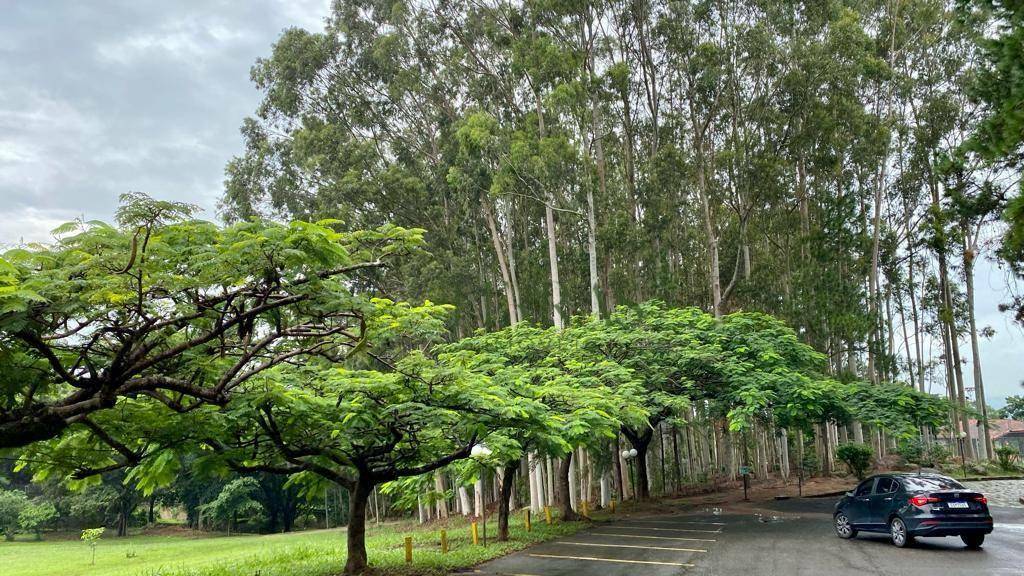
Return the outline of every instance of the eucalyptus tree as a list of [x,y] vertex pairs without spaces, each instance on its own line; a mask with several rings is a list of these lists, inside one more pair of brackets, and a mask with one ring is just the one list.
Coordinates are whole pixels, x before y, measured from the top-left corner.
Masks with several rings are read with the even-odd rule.
[[[985,105],[986,115],[976,128],[969,148],[991,163],[1010,168],[1015,176],[1011,178],[1018,188],[1018,195],[1010,200],[1003,216],[1007,226],[999,253],[1018,277],[1024,276],[1024,188],[1019,175],[1024,144],[1024,114],[1021,103],[1024,98],[1024,71],[1018,48],[1024,43],[1024,7],[1014,2],[982,0],[973,4],[992,15],[995,32],[981,41],[984,58],[971,91],[973,96]],[[1024,325],[1024,298],[1015,295],[1009,307],[1015,310],[1016,320]]]
[[[940,225],[955,233],[936,245],[932,213],[946,210],[955,184],[944,173],[945,158],[973,128],[975,108],[964,98],[991,10],[1012,21],[1002,4],[967,13],[950,1],[803,3],[621,1],[388,3],[361,0],[336,3],[324,31],[287,30],[253,73],[266,98],[243,130],[248,151],[229,165],[225,212],[232,219],[259,213],[304,217],[337,216],[353,227],[371,227],[385,221],[427,229],[425,245],[436,257],[430,264],[402,267],[400,296],[456,303],[450,327],[456,336],[530,319],[565,326],[566,318],[657,298],[678,306],[698,305],[723,317],[736,310],[764,310],[799,328],[803,340],[826,353],[828,373],[880,382],[907,376],[920,390],[938,360],[926,346],[933,317],[948,369],[946,385],[960,403],[967,403],[958,340],[950,326],[969,325],[969,309],[953,302],[963,262],[957,218]],[[940,298],[927,297],[935,275]]]
[[[191,412],[206,404],[224,406],[236,389],[251,378],[284,363],[312,357],[343,358],[363,340],[366,318],[373,308],[368,291],[383,279],[381,270],[422,243],[422,231],[385,226],[375,230],[336,232],[330,222],[282,224],[255,220],[226,227],[193,219],[193,206],[157,201],[140,194],[126,195],[118,212],[118,227],[100,222],[73,222],[59,228],[54,243],[8,250],[0,260],[0,342],[4,394],[0,400],[0,447],[14,447],[61,436],[70,426],[91,429],[100,440],[106,437],[95,418],[124,400],[147,399],[172,412]],[[134,463],[140,455],[111,442],[126,463]]]

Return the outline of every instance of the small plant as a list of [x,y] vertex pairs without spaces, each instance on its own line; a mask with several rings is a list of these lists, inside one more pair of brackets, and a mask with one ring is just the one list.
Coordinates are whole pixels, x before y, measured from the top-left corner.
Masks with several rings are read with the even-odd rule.
[[993,448],[998,461],[1000,468],[1006,471],[1013,471],[1016,467],[1016,463],[1020,458],[1020,454],[1014,447],[1007,444],[1004,444]]
[[98,528],[86,529],[82,531],[81,540],[87,544],[90,547],[92,555],[92,565],[95,565],[95,553],[98,542],[105,530],[104,526]]
[[866,444],[860,443],[848,443],[839,445],[836,451],[836,457],[846,465],[851,473],[852,473],[859,479],[863,479],[868,471],[871,467],[871,460],[873,456],[873,451],[871,447]]

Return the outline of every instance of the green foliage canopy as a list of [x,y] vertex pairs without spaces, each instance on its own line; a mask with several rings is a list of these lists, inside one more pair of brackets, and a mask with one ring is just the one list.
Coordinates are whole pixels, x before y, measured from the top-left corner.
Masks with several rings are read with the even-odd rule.
[[[362,329],[375,307],[360,289],[380,280],[388,262],[417,248],[423,232],[386,226],[370,231],[337,232],[335,222],[281,224],[257,220],[226,227],[193,219],[191,206],[154,200],[138,193],[124,196],[116,227],[102,222],[72,222],[57,229],[55,243],[8,250],[0,261],[0,447],[11,447],[56,437],[72,424],[91,428],[99,438],[105,438],[91,415],[115,406],[122,398],[143,398],[178,412],[192,411],[202,404],[224,405],[233,390],[250,378],[287,361],[311,356],[343,357],[366,337]],[[113,445],[125,460],[139,460],[128,447]]]

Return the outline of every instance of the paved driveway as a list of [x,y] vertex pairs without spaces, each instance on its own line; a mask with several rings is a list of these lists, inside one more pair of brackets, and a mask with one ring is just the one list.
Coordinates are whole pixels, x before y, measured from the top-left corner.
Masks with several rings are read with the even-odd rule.
[[485,564],[478,571],[486,574],[551,576],[572,575],[627,576],[633,575],[666,576],[683,573],[696,567],[720,541],[728,535],[729,521],[728,517],[709,514],[691,514],[683,516],[664,516],[637,518],[601,525],[570,537],[536,546],[529,549]]
[[1024,497],[1024,480],[994,480],[990,481],[970,482],[966,484],[971,488],[978,490],[984,493],[987,497],[991,505],[1018,508],[1024,508],[1024,504],[1021,504],[1020,498]]
[[780,575],[839,575],[890,574],[894,576],[1015,575],[1024,576],[1024,508],[992,507],[997,527],[980,551],[967,550],[958,538],[922,538],[914,548],[900,550],[891,545],[885,535],[862,534],[850,542],[835,537],[831,525],[831,509],[835,499],[824,499],[797,499],[770,503],[763,510],[728,511],[718,516],[706,511],[668,516],[633,518],[598,526],[562,540],[546,543],[482,565],[475,573],[497,576],[559,576]]

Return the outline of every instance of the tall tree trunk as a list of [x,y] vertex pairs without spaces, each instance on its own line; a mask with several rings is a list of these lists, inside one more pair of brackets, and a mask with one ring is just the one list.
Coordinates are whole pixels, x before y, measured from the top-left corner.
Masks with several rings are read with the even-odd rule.
[[707,246],[709,261],[708,271],[713,310],[716,318],[720,318],[722,314],[722,295],[720,275],[719,248],[719,241],[710,204],[710,200],[706,182],[706,177],[702,160],[698,157],[698,190],[700,197],[707,241]]
[[637,450],[637,456],[634,458],[636,470],[636,480],[634,488],[636,495],[639,500],[648,500],[650,496],[647,455],[649,446],[653,436],[653,429],[649,428],[645,428],[643,433],[638,433],[627,427],[623,427],[622,432],[630,442],[633,448]]
[[347,536],[347,558],[343,574],[350,575],[361,574],[368,566],[368,561],[365,543],[366,508],[370,495],[374,488],[374,484],[361,475],[349,490],[350,498],[349,518],[346,532]]
[[627,483],[624,477],[624,469],[621,458],[621,447],[619,435],[617,433],[612,445],[613,453],[614,483],[616,495],[620,501],[624,501],[627,497],[625,489]]
[[988,427],[988,414],[982,374],[982,369],[976,321],[974,281],[974,265],[976,250],[966,238],[970,231],[965,231],[965,245],[963,260],[966,284],[966,292],[972,352],[973,379],[974,383],[977,409],[981,416],[977,426],[979,441],[979,452],[982,459],[990,459],[993,454],[993,446],[990,431]]
[[[587,186],[588,258],[590,284],[590,295],[591,313],[596,317],[600,316],[600,310],[598,293],[599,289],[597,257],[596,223],[596,211],[592,186]],[[595,152],[599,192],[602,198],[607,198],[606,183],[606,171],[601,130],[601,114],[596,95],[592,93],[591,98],[591,136]],[[591,69],[593,68],[592,55],[591,57]]]
[[573,521],[577,520],[577,516],[572,506],[571,497],[571,486],[570,469],[574,451],[570,450],[559,462],[558,475],[556,486],[556,501],[562,508],[563,521]]
[[497,259],[504,286],[504,290],[507,302],[510,324],[514,324],[519,321],[513,286],[509,268],[506,259],[506,252],[500,235],[497,227],[493,209],[489,201],[485,199],[482,203],[482,208],[485,220],[490,234]]
[[448,502],[445,496],[445,490],[446,490],[443,473],[439,470],[435,472],[435,490],[438,495],[436,505],[439,519],[447,519],[449,514],[448,506]]
[[514,460],[506,463],[502,471],[498,507],[498,541],[507,541],[509,538],[509,526],[510,506],[514,477],[519,465],[519,460]]
[[[556,226],[554,212],[554,196],[550,190],[545,190],[545,223],[550,271],[551,291],[552,289],[553,324],[559,330],[564,327],[561,309],[561,293],[557,249]],[[547,137],[541,97],[539,91],[535,89],[534,94],[536,111],[538,119],[538,135],[541,140]]]
[[908,207],[905,218],[907,233],[908,263],[908,293],[911,305],[911,315],[914,328],[913,332],[916,358],[917,374],[912,376],[916,381],[919,392],[925,392],[924,365],[924,359],[922,345],[920,336],[921,332],[916,295],[914,262],[916,258],[914,249],[915,243],[913,239],[914,235],[911,231],[910,214]]

